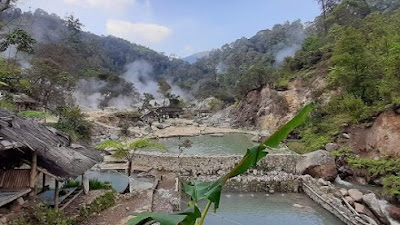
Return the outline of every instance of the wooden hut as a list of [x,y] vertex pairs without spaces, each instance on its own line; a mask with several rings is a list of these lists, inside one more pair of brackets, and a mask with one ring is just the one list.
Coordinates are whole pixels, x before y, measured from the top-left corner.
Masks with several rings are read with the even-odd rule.
[[36,110],[38,107],[38,102],[32,98],[25,94],[17,94],[13,95],[13,101],[19,111],[26,110]]
[[59,193],[59,182],[70,180],[82,175],[97,163],[101,161],[102,157],[96,150],[77,145],[72,144],[69,136],[65,135],[53,128],[47,127],[30,120],[24,119],[0,109],[0,207],[9,203],[28,193],[34,195],[38,192],[37,182],[39,177],[42,176],[44,182],[47,177],[51,177],[55,180],[54,201],[54,207],[58,209],[59,203],[58,199]]
[[182,108],[178,107],[164,106],[166,107],[160,107],[156,109],[156,111],[161,117],[168,118],[178,118],[182,112],[183,111]]

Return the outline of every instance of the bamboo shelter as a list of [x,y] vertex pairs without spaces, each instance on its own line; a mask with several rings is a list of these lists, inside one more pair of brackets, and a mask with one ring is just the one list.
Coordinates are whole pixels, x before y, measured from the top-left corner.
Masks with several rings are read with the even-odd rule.
[[11,202],[28,193],[34,196],[37,192],[37,182],[40,175],[43,176],[43,185],[47,176],[51,177],[55,180],[54,203],[54,207],[58,209],[58,203],[59,182],[70,180],[82,175],[102,159],[101,155],[94,149],[87,148],[80,145],[72,144],[70,137],[51,127],[47,127],[29,119],[24,119],[6,111],[0,109],[0,207]]

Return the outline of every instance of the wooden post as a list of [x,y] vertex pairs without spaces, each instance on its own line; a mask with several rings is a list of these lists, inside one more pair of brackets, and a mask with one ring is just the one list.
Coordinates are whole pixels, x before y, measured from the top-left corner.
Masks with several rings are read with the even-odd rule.
[[58,210],[58,205],[59,201],[58,203],[59,195],[59,184],[58,180],[55,180],[55,184],[54,199],[54,209]]
[[31,194],[34,195],[35,195],[36,191],[35,188],[36,184],[37,166],[37,152],[35,151],[33,152],[32,153],[31,163],[30,180],[30,185],[29,185],[32,190]]
[[45,188],[46,184],[46,175],[47,174],[43,173],[42,184],[42,192]]
[[89,191],[90,187],[89,180],[86,173],[85,172],[82,176],[82,183],[83,189],[85,194],[88,194],[90,190]]

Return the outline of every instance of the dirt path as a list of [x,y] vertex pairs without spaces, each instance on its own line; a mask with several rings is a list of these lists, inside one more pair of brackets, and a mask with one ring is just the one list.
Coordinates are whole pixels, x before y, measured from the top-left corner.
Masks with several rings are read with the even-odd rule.
[[134,196],[130,197],[129,195],[119,195],[119,199],[117,199],[116,205],[98,214],[91,217],[85,221],[79,224],[82,225],[122,225],[126,224],[129,219],[132,218],[132,213],[137,212],[149,211],[151,207],[151,202],[153,191],[144,191],[139,193]]
[[173,173],[165,173],[160,173],[160,179],[157,187],[155,191],[153,196],[152,211],[156,212],[160,212],[171,213],[178,211],[179,207],[180,199],[180,195],[179,191],[180,190],[176,191],[176,185],[177,175]]

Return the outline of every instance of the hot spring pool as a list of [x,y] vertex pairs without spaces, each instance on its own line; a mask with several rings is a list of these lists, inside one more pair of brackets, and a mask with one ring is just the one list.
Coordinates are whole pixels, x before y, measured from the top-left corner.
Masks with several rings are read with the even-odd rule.
[[[209,135],[203,135],[191,137],[185,137],[177,138],[179,137],[163,138],[159,139],[157,143],[165,145],[168,153],[179,153],[179,146],[187,139],[191,142],[192,146],[187,148],[183,148],[182,154],[205,154],[210,155],[237,154],[242,154],[246,152],[246,149],[255,145],[255,143],[251,141],[251,135],[239,133],[228,133],[221,137],[216,137]],[[158,150],[152,150],[155,151],[160,151]]]
[[[263,193],[223,193],[219,210],[214,215],[211,210],[205,221],[205,225],[233,225],[237,224],[248,225],[345,225],[341,221],[332,214],[324,209],[319,205],[305,195],[291,193],[267,195]],[[298,206],[293,205],[298,203]]]

